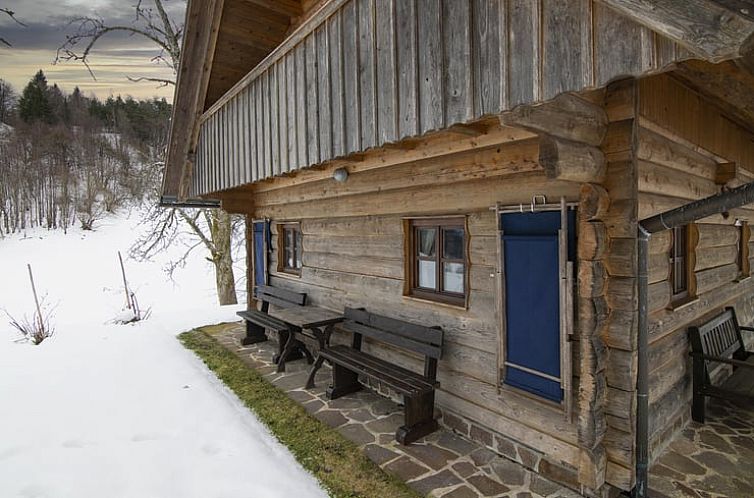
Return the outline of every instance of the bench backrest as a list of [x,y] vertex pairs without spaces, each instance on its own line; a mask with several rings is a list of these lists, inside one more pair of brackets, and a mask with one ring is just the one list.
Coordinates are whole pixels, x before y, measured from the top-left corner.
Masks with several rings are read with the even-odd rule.
[[258,300],[262,302],[262,311],[269,312],[269,303],[282,308],[289,308],[295,306],[304,306],[306,302],[307,293],[299,293],[267,285],[261,285],[256,287],[257,291],[256,296]]
[[376,341],[388,344],[409,351],[423,355],[425,359],[425,367],[424,376],[432,380],[436,379],[437,360],[442,357],[443,330],[438,327],[428,327],[368,312],[364,309],[346,308],[344,313],[345,319],[342,328],[354,334],[353,341],[353,347],[360,350],[362,337],[368,337]]
[[740,329],[737,320],[734,308],[728,307],[725,311],[702,325],[697,327],[691,327],[689,328],[692,351],[714,356],[726,358],[731,356],[738,351],[745,349]]

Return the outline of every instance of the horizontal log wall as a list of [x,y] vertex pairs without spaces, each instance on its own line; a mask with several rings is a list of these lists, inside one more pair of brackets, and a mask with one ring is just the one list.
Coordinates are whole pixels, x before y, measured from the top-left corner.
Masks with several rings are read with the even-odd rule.
[[[730,304],[736,306],[740,321],[747,323],[754,319],[752,292],[754,285],[751,278],[739,279],[738,257],[740,228],[733,225],[737,217],[754,221],[754,205],[730,212],[729,216],[716,215],[697,222],[698,240],[695,251],[694,271],[697,299],[674,309],[671,300],[669,253],[672,241],[668,231],[653,235],[650,245],[649,299],[650,321],[650,429],[653,458],[657,456],[674,433],[690,417],[691,373],[687,332],[689,326],[700,323]],[[641,81],[639,85],[641,114],[637,145],[639,208],[639,219],[718,193],[722,187],[715,182],[719,162],[737,162],[738,174],[727,186],[736,186],[752,180],[752,134],[728,121],[717,107],[670,77],[664,75]],[[635,360],[625,368],[635,372]]]
[[620,76],[635,75],[663,68],[690,55],[670,41],[591,0],[347,0],[329,16],[315,16],[205,114],[195,156],[190,196],[202,195],[285,174],[323,162],[500,113],[520,105],[546,101],[563,92],[599,87]]
[[[268,217],[275,221],[300,221],[303,234],[303,267],[300,278],[277,272],[276,236],[270,263],[272,285],[308,292],[310,303],[339,310],[346,306],[363,306],[372,311],[415,322],[441,326],[445,332],[445,347],[439,370],[440,391],[436,400],[440,406],[547,455],[548,460],[579,468],[579,446],[575,423],[569,423],[559,408],[512,392],[498,390],[499,319],[496,314],[497,227],[494,212],[488,209],[496,203],[515,204],[529,202],[533,194],[543,194],[553,201],[565,196],[571,202],[579,199],[580,183],[547,180],[541,167],[537,167],[538,141],[527,138],[436,158],[351,173],[347,181],[339,184],[329,177],[270,190],[263,184],[246,191],[250,202],[234,204],[252,210],[255,218]],[[404,216],[465,214],[468,228],[470,291],[467,309],[424,301],[404,296]],[[372,352],[414,369],[422,368],[418,359],[391,349],[378,348]]]

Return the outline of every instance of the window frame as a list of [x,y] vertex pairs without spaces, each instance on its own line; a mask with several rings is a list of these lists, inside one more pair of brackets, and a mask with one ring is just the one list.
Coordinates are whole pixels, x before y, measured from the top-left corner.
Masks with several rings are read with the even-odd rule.
[[[453,306],[466,307],[469,294],[469,236],[465,216],[439,216],[439,217],[406,218],[407,252],[405,260],[406,270],[406,284],[404,294],[408,296]],[[463,292],[459,293],[444,290],[445,285],[443,267],[445,263],[458,263],[463,265]],[[461,258],[449,258],[444,256],[444,235],[446,230],[460,229],[463,233],[462,249],[463,253]],[[431,258],[427,257],[421,257],[418,252],[419,236],[419,229],[435,228],[435,256]],[[435,286],[434,290],[424,287],[419,287],[419,264],[422,260],[435,262]]]
[[[696,277],[694,272],[696,263],[695,251],[698,238],[696,223],[689,223],[678,227],[674,227],[671,231],[670,249],[669,254],[670,273],[669,277],[671,297],[670,302],[670,308],[673,309],[686,304],[696,299]],[[685,288],[681,289],[677,289],[676,284],[676,272],[680,268],[684,271]],[[679,255],[676,251],[677,247],[677,234],[680,233],[683,240],[684,247],[683,254]]]
[[[301,230],[300,222],[282,222],[277,223],[278,239],[277,270],[281,273],[297,276],[301,276],[303,265],[303,234]],[[289,248],[292,252],[295,267],[287,267],[289,249],[287,241],[287,232],[293,232],[293,248]]]
[[739,241],[737,262],[738,266],[738,280],[742,280],[748,278],[750,275],[749,246],[749,242],[751,235],[751,231],[747,220],[740,220],[737,222],[739,231]]

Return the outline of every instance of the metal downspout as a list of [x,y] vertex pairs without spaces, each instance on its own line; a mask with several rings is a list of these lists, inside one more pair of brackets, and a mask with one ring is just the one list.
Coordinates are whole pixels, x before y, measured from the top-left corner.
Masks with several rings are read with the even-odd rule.
[[637,391],[636,436],[636,484],[633,494],[634,498],[646,498],[648,494],[648,475],[649,453],[648,419],[649,407],[648,395],[649,391],[648,374],[648,285],[648,248],[651,235],[640,223],[638,227],[638,321],[637,348]]

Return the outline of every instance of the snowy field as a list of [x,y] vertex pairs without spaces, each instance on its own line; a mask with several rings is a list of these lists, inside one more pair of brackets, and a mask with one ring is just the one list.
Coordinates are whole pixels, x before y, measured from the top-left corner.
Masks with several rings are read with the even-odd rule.
[[[126,253],[138,228],[135,215],[103,220],[94,233],[72,230],[67,234],[42,230],[0,239],[0,497],[99,498],[131,497],[141,498],[326,497],[318,484],[192,353],[183,348],[174,335],[198,325],[234,320],[237,307],[221,308],[215,303],[213,270],[198,251],[171,283],[162,270],[166,260],[144,263],[126,260],[128,278],[143,308],[152,307],[152,317],[136,325],[107,324],[120,311],[124,301],[116,251]],[[38,290],[57,306],[54,317],[55,335],[38,346],[13,341],[18,337],[2,309],[16,316],[32,313],[33,305],[25,264],[32,263]]]

